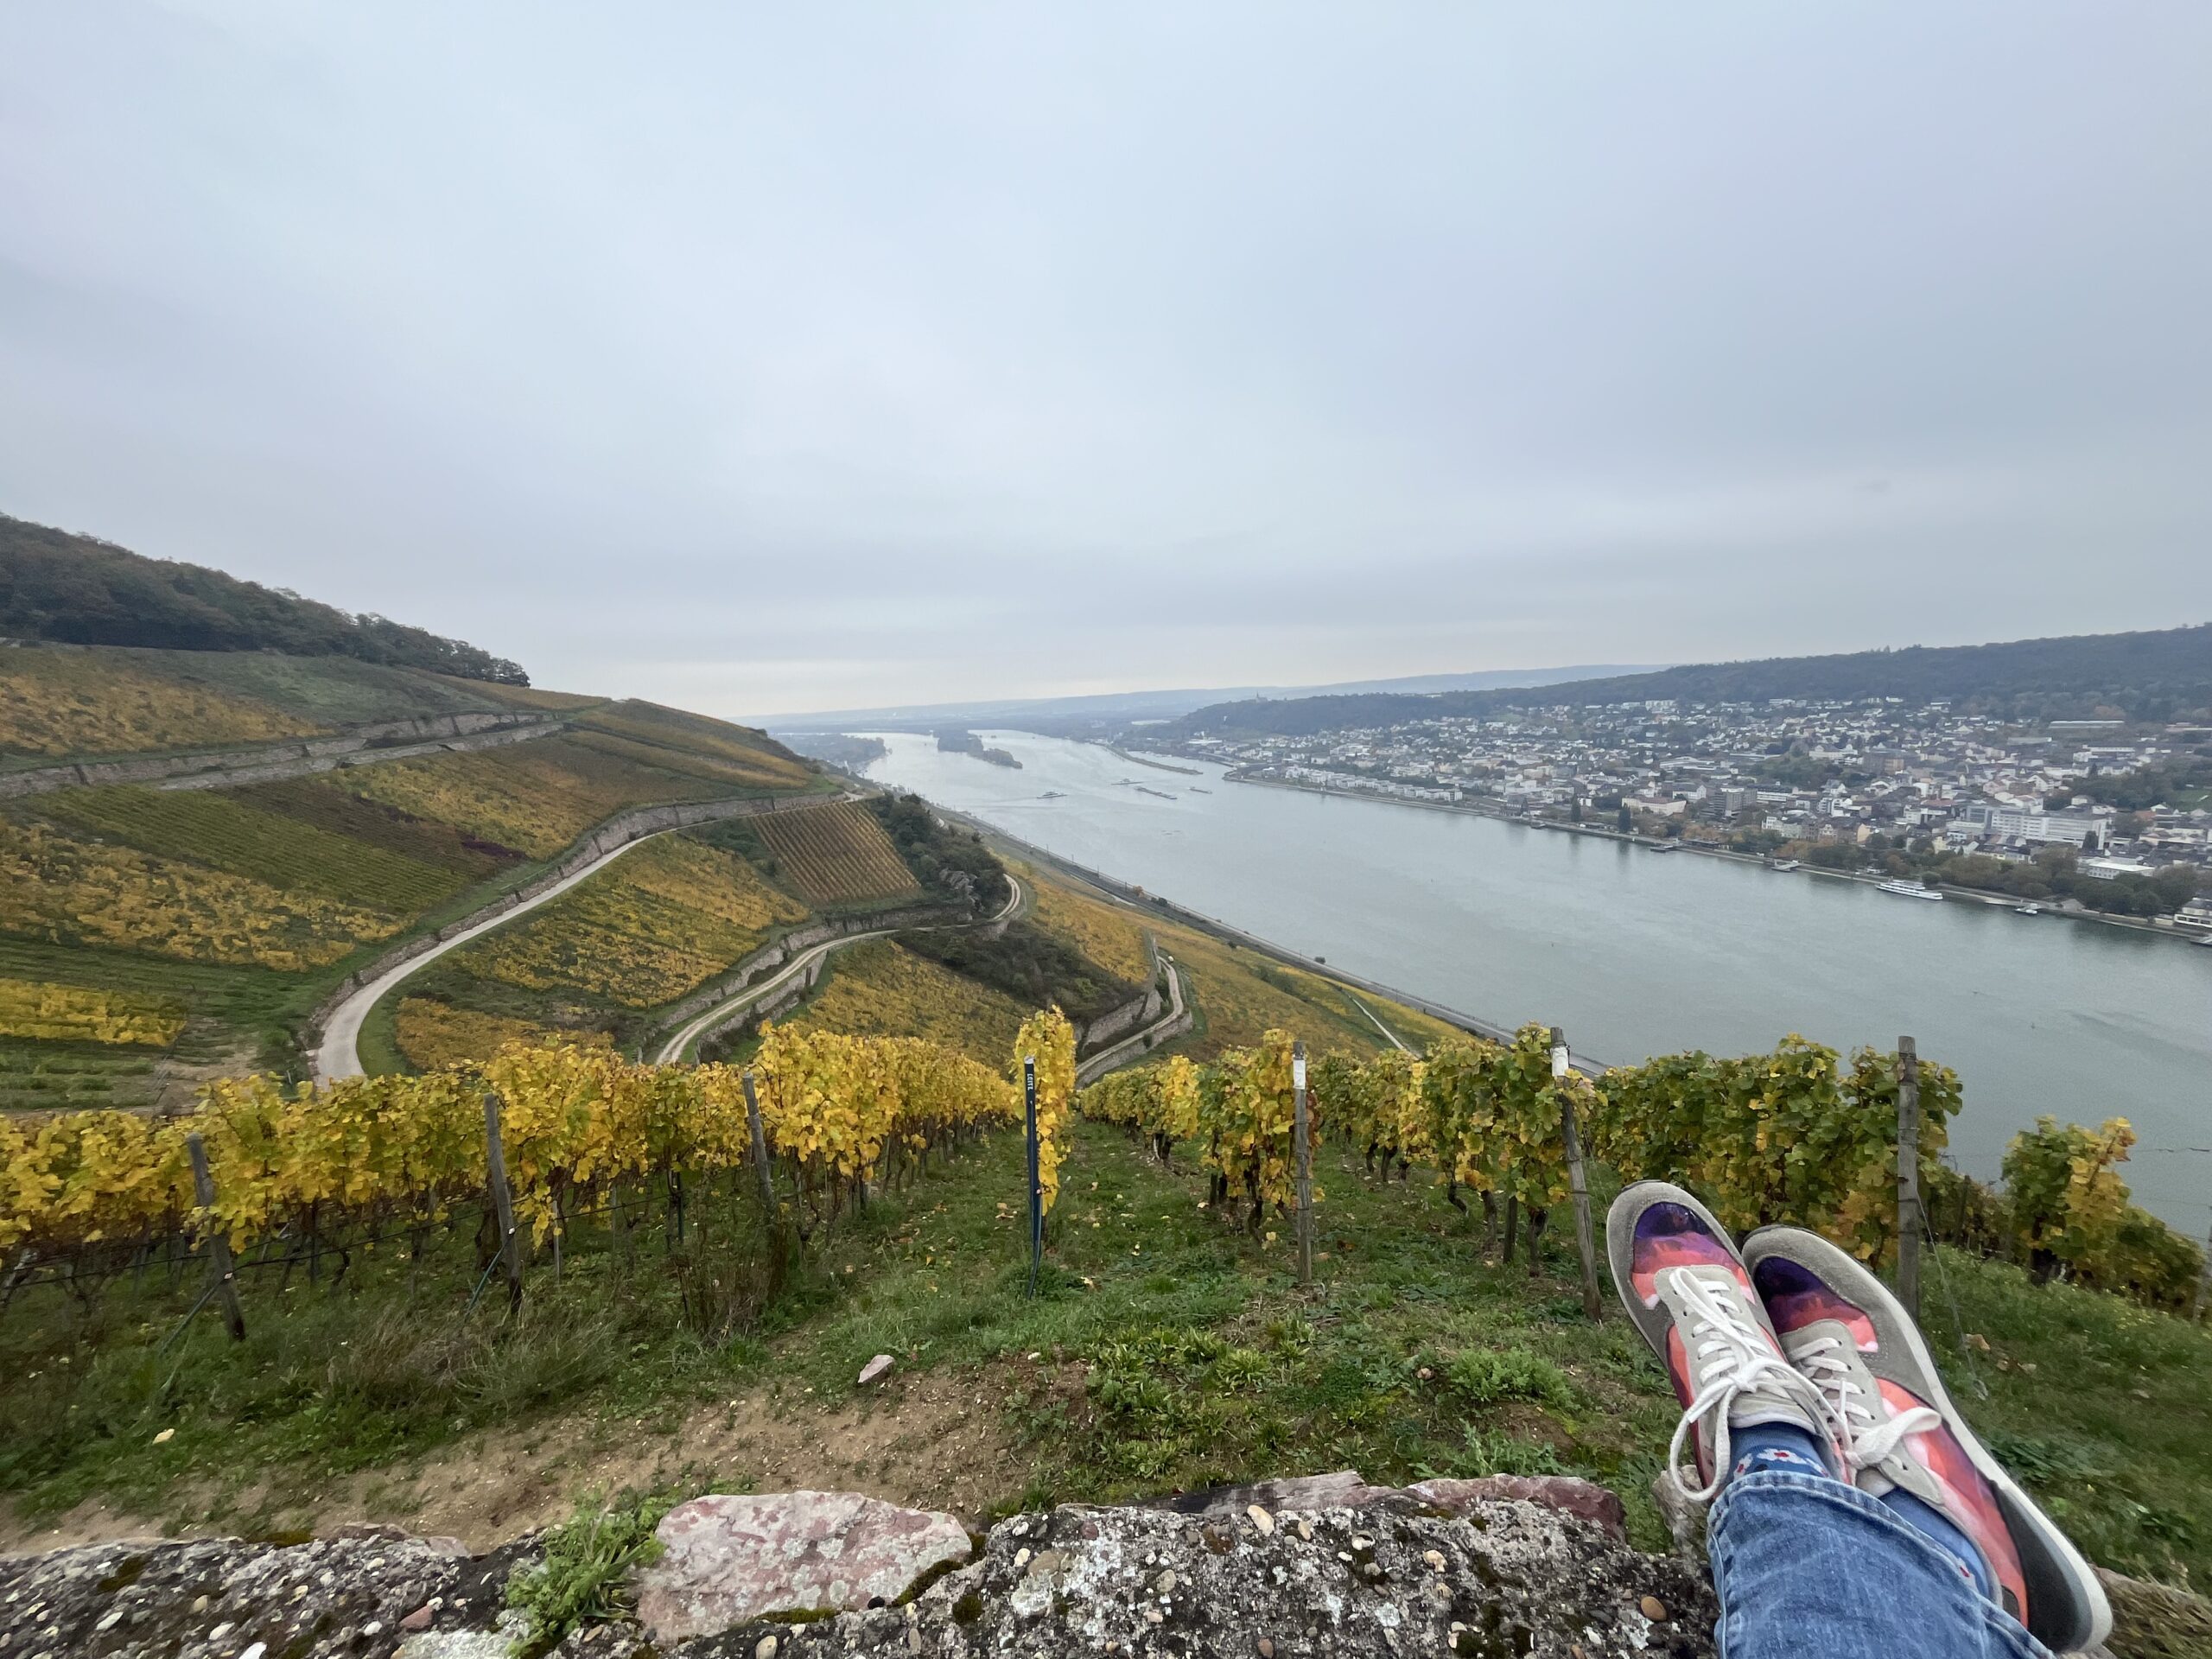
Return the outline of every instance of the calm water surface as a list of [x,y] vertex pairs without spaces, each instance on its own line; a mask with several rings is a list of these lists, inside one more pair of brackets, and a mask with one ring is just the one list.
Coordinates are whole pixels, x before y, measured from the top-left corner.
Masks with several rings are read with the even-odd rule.
[[1689,854],[1668,855],[1480,817],[1222,781],[1217,766],[1185,777],[1132,764],[1103,748],[1010,731],[985,734],[1024,763],[1018,772],[937,749],[928,736],[885,734],[891,753],[869,775],[979,817],[1038,846],[1357,973],[1503,1025],[1536,1020],[1563,1026],[1577,1052],[1613,1064],[1692,1047],[1727,1054],[1766,1047],[1790,1031],[1843,1049],[1913,1033],[1923,1052],[1959,1070],[1967,1094],[1951,1141],[1963,1167],[1992,1175],[2008,1137],[2042,1113],[2091,1123],[2117,1114],[2134,1122],[2140,1141],[2126,1174],[2139,1202],[2194,1235],[2204,1232],[2212,1168],[2212,949],[1967,902],[1916,903],[1856,884],[1786,874]]

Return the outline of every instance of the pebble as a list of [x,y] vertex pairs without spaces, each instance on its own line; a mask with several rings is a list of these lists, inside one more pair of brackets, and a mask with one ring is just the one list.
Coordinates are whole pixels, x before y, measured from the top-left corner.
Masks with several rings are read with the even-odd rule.
[[1032,1557],[1032,1551],[1025,1546],[1015,1553],[1013,1564],[1017,1570],[1026,1567]]
[[403,1618],[398,1624],[398,1629],[410,1632],[418,1632],[429,1628],[435,1612],[432,1606],[427,1603]]
[[1432,1549],[1424,1553],[1423,1562],[1433,1570],[1440,1572],[1446,1565],[1446,1559],[1440,1551]]
[[1300,1516],[1295,1523],[1297,1532],[1301,1540],[1311,1541],[1313,1535],[1312,1525],[1305,1517]]
[[1255,1503],[1248,1507],[1247,1514],[1253,1526],[1262,1537],[1270,1536],[1275,1529],[1273,1516],[1262,1507]]
[[1641,1598],[1639,1605],[1641,1610],[1646,1618],[1655,1622],[1664,1621],[1669,1616],[1669,1611],[1665,1604],[1656,1597],[1648,1594]]
[[1169,1595],[1175,1588],[1178,1581],[1176,1573],[1171,1569],[1161,1573],[1154,1581],[1153,1588],[1155,1594],[1164,1597]]
[[772,1633],[762,1637],[753,1649],[753,1659],[774,1659],[779,1645],[779,1638]]
[[267,1644],[264,1642],[257,1641],[251,1644],[238,1656],[238,1659],[264,1659],[267,1650]]
[[1261,1637],[1257,1643],[1257,1652],[1260,1659],[1274,1659],[1274,1644],[1269,1637]]

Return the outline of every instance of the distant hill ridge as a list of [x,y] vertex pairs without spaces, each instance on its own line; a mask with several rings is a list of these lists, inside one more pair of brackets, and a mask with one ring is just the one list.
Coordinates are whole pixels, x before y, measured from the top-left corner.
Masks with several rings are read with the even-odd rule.
[[472,645],[369,613],[358,615],[205,567],[150,558],[105,541],[0,515],[0,636],[61,643],[208,652],[274,651],[296,656],[343,656],[377,664],[426,670],[464,678],[516,686],[530,684],[521,666]]
[[2053,638],[1970,646],[1923,647],[1696,665],[1559,685],[1414,695],[1358,695],[1230,702],[1199,709],[1173,724],[1169,734],[1300,734],[1442,717],[1483,716],[1516,708],[1672,700],[1685,702],[1855,701],[1878,697],[2023,707],[2045,715],[2107,706],[2145,720],[2199,715],[2212,709],[2212,624],[2164,630]]

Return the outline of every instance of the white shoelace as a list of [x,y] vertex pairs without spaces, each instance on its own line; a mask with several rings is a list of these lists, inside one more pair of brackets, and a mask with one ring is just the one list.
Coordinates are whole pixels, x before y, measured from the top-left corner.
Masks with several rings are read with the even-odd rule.
[[[1730,1413],[1737,1397],[1772,1381],[1783,1393],[1803,1399],[1815,1422],[1833,1416],[1826,1400],[1809,1381],[1777,1351],[1764,1330],[1752,1321],[1738,1296],[1707,1282],[1688,1268],[1672,1268],[1669,1284],[1692,1319],[1684,1343],[1686,1357],[1695,1371],[1698,1390],[1677,1425],[1669,1446],[1668,1471],[1679,1493],[1692,1503],[1704,1503],[1713,1497],[1729,1476]],[[1713,1417],[1712,1478],[1707,1484],[1693,1489],[1681,1476],[1683,1443],[1701,1420]]]
[[1840,1356],[1844,1345],[1841,1338],[1831,1336],[1815,1339],[1795,1351],[1795,1361],[1810,1380],[1827,1407],[1827,1414],[1836,1427],[1846,1463],[1853,1472],[1879,1468],[1899,1451],[1899,1445],[1905,1436],[1940,1427],[1942,1414],[1930,1407],[1916,1406],[1883,1419],[1862,1398],[1866,1392],[1853,1379],[1850,1364]]

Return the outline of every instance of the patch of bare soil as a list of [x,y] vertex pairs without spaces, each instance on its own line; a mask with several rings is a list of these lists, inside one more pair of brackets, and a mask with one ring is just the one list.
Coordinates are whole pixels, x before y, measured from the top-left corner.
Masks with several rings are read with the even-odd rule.
[[365,1472],[306,1493],[270,1479],[234,1494],[181,1493],[178,1510],[199,1518],[165,1523],[91,1501],[35,1527],[0,1510],[0,1554],[41,1551],[82,1543],[172,1535],[322,1535],[347,1522],[389,1522],[421,1535],[456,1536],[478,1553],[567,1516],[580,1496],[669,1484],[727,1492],[813,1489],[861,1491],[903,1504],[948,1510],[977,1530],[993,1506],[1019,1497],[1029,1476],[1004,1425],[1002,1379],[926,1373],[897,1379],[836,1407],[814,1405],[805,1395],[753,1390],[692,1412],[673,1430],[656,1420],[613,1421],[582,1414],[470,1437],[416,1463]]

